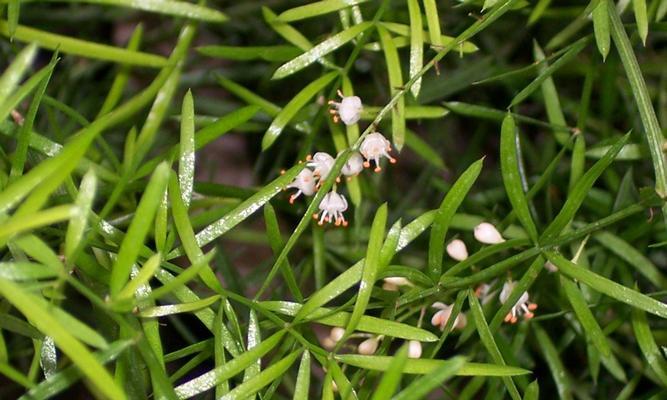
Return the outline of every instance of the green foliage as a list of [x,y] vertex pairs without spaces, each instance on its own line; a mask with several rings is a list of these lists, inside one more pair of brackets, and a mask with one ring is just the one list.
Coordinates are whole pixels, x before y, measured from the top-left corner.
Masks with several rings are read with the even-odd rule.
[[[667,387],[665,279],[667,202],[665,51],[667,2],[592,0],[588,4],[511,0],[476,0],[464,2],[335,0],[307,2],[193,2],[170,0],[0,0],[0,376],[0,398],[184,399],[188,398],[517,399],[659,398]],[[346,109],[350,96],[359,96],[363,109]],[[331,154],[324,165],[318,152]]]

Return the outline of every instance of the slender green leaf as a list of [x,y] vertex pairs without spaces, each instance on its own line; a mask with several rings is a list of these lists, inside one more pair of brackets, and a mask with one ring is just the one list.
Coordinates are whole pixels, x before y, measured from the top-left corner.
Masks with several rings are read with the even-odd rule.
[[169,165],[163,162],[156,170],[149,182],[136,210],[135,216],[132,221],[118,251],[118,255],[111,272],[110,289],[112,295],[118,294],[128,280],[132,264],[134,264],[142,248],[144,241],[166,188],[170,171]]
[[442,46],[441,38],[441,34],[440,21],[438,14],[437,6],[435,0],[423,0],[429,33],[429,37],[431,42],[434,46]]
[[408,357],[408,345],[404,344],[397,352],[395,356],[393,356],[391,361],[376,388],[371,400],[380,400],[391,399],[397,388],[398,388],[401,381],[402,373],[403,368]]
[[192,196],[195,168],[195,146],[194,103],[192,93],[189,89],[183,100],[181,115],[181,129],[179,146],[180,152],[178,171],[179,183],[184,205],[188,207],[190,203]]
[[578,319],[581,323],[588,338],[601,354],[606,357],[611,357],[611,350],[609,345],[603,332],[590,309],[582,293],[576,283],[565,277],[561,277],[560,282],[563,288],[567,298]]
[[635,336],[642,352],[649,365],[663,385],[667,385],[667,363],[664,356],[660,351],[653,335],[646,316],[644,312],[637,308],[632,309],[632,324]]
[[[14,34],[13,38],[19,41],[37,44],[41,47],[53,50],[57,49],[62,53],[126,64],[157,68],[163,67],[167,64],[167,60],[163,57],[157,55],[128,50],[120,48],[73,38],[31,28],[22,25],[18,25]],[[5,21],[0,21],[0,35],[9,36],[9,30],[8,25]]]
[[79,192],[76,201],[79,211],[76,216],[70,220],[65,237],[65,256],[68,260],[74,255],[76,250],[79,246],[88,223],[95,195],[97,184],[97,177],[92,169],[84,175],[81,181]]
[[524,100],[540,87],[544,81],[552,75],[560,68],[569,62],[577,56],[579,52],[585,48],[588,43],[588,38],[583,38],[572,45],[570,49],[566,53],[553,63],[547,67],[543,69],[537,77],[533,81],[514,97],[510,104],[510,108],[520,103]]
[[278,345],[286,331],[280,331],[265,340],[256,347],[239,355],[225,364],[201,375],[176,387],[176,393],[180,399],[189,398],[206,391],[212,388],[219,383],[229,379],[242,371],[258,359]]
[[[81,379],[84,371],[80,369],[75,365],[71,365],[49,377],[27,392],[27,393],[18,399],[23,400],[39,400],[51,398],[74,384]],[[113,343],[106,349],[92,355],[101,363],[105,364],[114,360],[119,356],[134,343],[129,340],[120,340]]]
[[0,99],[6,99],[16,88],[24,75],[33,63],[34,59],[37,54],[38,47],[35,43],[31,43],[18,53],[11,64],[7,68],[0,78]]
[[572,385],[562,362],[560,359],[558,350],[553,343],[548,335],[536,322],[533,326],[533,330],[536,336],[541,349],[546,360],[557,388],[559,397],[562,399],[572,399]]
[[[486,376],[505,377],[529,374],[530,371],[520,368],[502,365],[475,363],[469,362],[460,367],[456,375],[459,376]],[[387,356],[371,356],[352,354],[335,355],[336,359],[346,364],[365,369],[380,371],[386,371],[393,357]],[[448,365],[451,369],[452,364],[456,365],[460,363],[460,357],[456,357],[448,360],[438,359],[407,359],[402,373],[409,374],[429,374]]]
[[298,372],[293,398],[293,400],[309,400],[310,385],[311,365],[311,361],[310,352],[306,350],[302,355]]
[[628,140],[629,133],[615,143],[613,147],[584,174],[578,181],[570,193],[564,205],[558,214],[547,228],[542,233],[540,240],[549,240],[555,238],[571,221],[588,194],[596,180],[613,161],[615,157]]
[[26,292],[19,286],[7,280],[0,278],[0,294],[30,320],[34,326],[42,332],[53,338],[58,347],[73,361],[99,392],[110,399],[126,399],[123,391],[117,386],[108,372],[92,354],[76,339],[70,333],[71,327],[62,325],[51,313],[38,302],[38,298]]
[[647,11],[646,0],[632,0],[634,15],[635,13],[635,19],[637,23],[637,28],[641,39],[643,44],[646,45],[646,41],[648,33],[648,20]]
[[520,138],[512,116],[508,114],[503,121],[501,131],[500,156],[501,168],[504,186],[513,209],[522,225],[526,230],[531,240],[537,244],[538,235],[536,227],[531,216],[526,196],[524,192],[520,171],[520,161],[519,156]]
[[242,399],[254,394],[284,374],[298,357],[301,352],[299,349],[281,360],[274,362],[265,370],[250,380],[239,385],[219,399],[222,400],[227,400]]
[[[392,40],[389,32],[382,26],[378,24],[377,29],[385,56],[389,81],[390,94],[394,99],[403,89],[403,80],[400,61],[397,50]],[[405,139],[405,104],[403,96],[399,96],[391,109],[392,131],[392,137],[394,145],[401,152]],[[416,75],[411,78],[417,79],[420,77]]]
[[273,75],[271,79],[281,79],[299,71],[317,61],[324,56],[334,51],[349,42],[374,25],[370,22],[362,22],[327,39],[295,58],[280,66]]
[[598,4],[593,11],[592,15],[593,19],[594,31],[596,43],[599,51],[602,56],[603,60],[605,60],[609,52],[611,44],[608,9],[607,0],[598,0]]
[[667,305],[643,294],[626,287],[579,266],[566,259],[560,255],[552,252],[546,252],[545,254],[550,261],[558,267],[559,271],[571,278],[581,282],[595,290],[619,301],[661,317],[667,319]]
[[[430,342],[437,341],[437,336],[426,330],[411,325],[367,315],[363,315],[359,321],[356,330],[359,331],[400,338],[407,340],[417,340],[423,342]],[[317,308],[309,313],[307,319],[324,325],[346,327],[350,318],[350,313],[342,311],[336,311],[326,308]],[[301,304],[282,301],[265,301],[260,304],[268,310],[282,314],[292,316],[299,315],[302,308]]]
[[663,275],[648,257],[627,242],[621,238],[607,231],[601,231],[592,236],[593,238],[614,254],[625,261],[657,287],[663,287],[667,286],[667,281]]
[[667,194],[667,164],[663,152],[664,137],[655,113],[647,87],[631,44],[613,2],[607,1],[608,11],[611,23],[611,33],[632,89],[632,93],[638,108],[648,143],[656,177],[655,190],[663,199]]
[[443,200],[434,218],[429,243],[429,255],[428,259],[429,265],[428,271],[429,275],[432,279],[437,279],[442,273],[442,262],[444,254],[446,235],[451,221],[457,210],[479,175],[483,165],[483,160],[482,158],[469,166],[463,174],[456,181]]
[[277,115],[267,130],[262,140],[262,149],[265,150],[271,146],[279,136],[287,125],[301,109],[305,106],[307,102],[336,78],[337,72],[330,72],[312,82],[305,87],[295,96],[288,103]]
[[[481,304],[473,292],[469,290],[468,293],[468,301],[470,305],[472,315],[479,335],[482,342],[495,363],[500,366],[505,366],[506,364],[490,329],[486,322]],[[513,399],[517,400],[522,399],[513,380],[508,377],[504,377],[503,380],[508,391]]]
[[[251,215],[255,211],[260,208],[289,184],[298,174],[304,166],[298,164],[267,185],[261,190],[244,201],[220,219],[207,227],[196,235],[196,242],[198,246],[203,246],[211,242],[221,236]],[[179,249],[170,253],[166,259],[172,259],[184,253]]]
[[214,9],[205,7],[201,5],[193,4],[187,2],[168,0],[143,0],[139,1],[131,0],[21,0],[26,2],[35,1],[66,2],[71,3],[81,3],[96,4],[128,8],[179,17],[183,17],[203,21],[217,23],[223,22],[228,19],[224,14]]
[[278,20],[286,22],[290,22],[318,16],[333,12],[366,2],[367,0],[322,0],[287,10],[278,15]]
[[[410,25],[411,29],[410,34],[410,38],[411,42],[410,49],[409,76],[412,77],[416,75],[423,67],[423,51],[424,43],[422,35],[422,25],[423,27],[421,11],[419,5],[418,0],[407,0],[410,19]],[[421,88],[421,78],[418,78],[413,84],[410,89],[414,97],[417,98]]]
[[183,303],[163,306],[150,307],[140,311],[139,316],[147,318],[151,318],[195,311],[208,307],[220,299],[220,295],[215,295],[203,299],[187,303]]
[[358,290],[354,308],[346,327],[346,334],[348,335],[354,332],[358,325],[361,318],[364,314],[370,300],[371,294],[379,271],[386,266],[380,264],[380,254],[383,240],[385,235],[388,210],[386,202],[376,212],[372,225],[366,255],[364,262],[359,290]]
[[452,358],[425,375],[415,380],[395,396],[393,400],[417,400],[426,397],[432,391],[438,387],[448,379],[458,374],[461,369],[466,365],[466,357],[458,356]]

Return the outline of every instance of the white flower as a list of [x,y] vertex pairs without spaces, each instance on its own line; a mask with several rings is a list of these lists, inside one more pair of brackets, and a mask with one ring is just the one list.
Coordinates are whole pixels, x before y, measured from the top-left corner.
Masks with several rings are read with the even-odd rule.
[[422,346],[420,342],[415,340],[410,340],[408,343],[408,357],[413,359],[420,358],[422,354]]
[[358,346],[358,353],[364,355],[370,355],[374,354],[377,349],[379,342],[379,338],[373,337],[370,338],[365,340],[361,342]]
[[[440,328],[440,330],[444,330],[447,323],[451,316],[453,305],[448,305],[441,302],[433,303],[431,307],[439,309],[433,316],[431,320],[431,324]],[[458,314],[454,323],[454,328],[463,329],[467,322],[466,316],[460,313]]]
[[342,195],[332,190],[331,192],[327,193],[319,205],[319,208],[321,212],[321,216],[318,217],[318,213],[313,215],[314,220],[319,218],[318,225],[323,225],[324,221],[328,223],[335,220],[335,226],[341,226],[339,225],[347,226],[348,224],[344,217],[343,212],[347,210],[348,206],[346,198]]
[[360,153],[354,152],[349,158],[341,170],[343,175],[350,177],[358,175],[363,169],[363,159]]
[[462,261],[468,258],[468,252],[465,244],[462,240],[456,239],[448,244],[446,248],[448,255],[455,260]]
[[313,195],[316,189],[315,183],[316,183],[315,177],[313,175],[312,171],[306,168],[304,168],[290,184],[285,187],[298,189],[296,193],[290,196],[289,203],[293,204],[295,199],[297,198],[302,194],[309,196]]
[[345,329],[340,327],[335,327],[333,328],[332,328],[329,336],[335,343],[339,342],[343,337],[345,333]]
[[329,173],[333,167],[335,160],[332,156],[325,152],[318,152],[311,158],[309,155],[307,158],[307,166],[313,168],[313,176],[317,177],[321,181],[326,179]]
[[557,266],[556,266],[550,261],[546,261],[544,265],[545,269],[552,273],[557,272],[558,270]]
[[342,92],[338,89],[338,94],[342,99],[340,103],[332,100],[328,102],[333,108],[329,110],[333,117],[333,121],[337,123],[339,119],[342,120],[345,125],[351,125],[357,123],[361,117],[361,113],[363,108],[361,100],[358,96],[344,96]]
[[[513,324],[517,322],[519,317],[523,315],[526,320],[534,317],[533,311],[537,308],[537,304],[529,302],[529,296],[527,292],[523,292],[518,300],[504,319],[505,322],[510,322]],[[504,284],[499,297],[501,303],[505,304],[517,283],[517,282],[510,280]]]
[[486,244],[496,244],[504,242],[505,240],[498,231],[495,226],[491,224],[486,222],[482,222],[474,228],[474,237],[480,242]]
[[373,160],[376,166],[374,170],[376,172],[382,171],[379,164],[381,156],[388,158],[391,163],[396,163],[396,160],[387,153],[391,151],[391,143],[381,134],[377,132],[368,134],[360,145],[360,152],[366,160],[363,165],[367,168],[370,167],[370,161]]

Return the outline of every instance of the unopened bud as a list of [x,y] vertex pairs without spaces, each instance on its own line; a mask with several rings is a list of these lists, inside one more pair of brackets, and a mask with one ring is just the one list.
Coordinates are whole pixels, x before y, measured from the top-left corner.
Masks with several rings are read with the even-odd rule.
[[478,225],[474,228],[474,237],[480,242],[486,244],[496,244],[504,242],[505,240],[498,231],[495,226],[487,222],[483,222]]
[[377,349],[378,345],[378,339],[373,337],[365,340],[359,344],[358,349],[358,353],[364,355],[370,355],[374,354]]
[[458,261],[462,261],[468,258],[468,252],[465,244],[462,240],[456,239],[447,245],[446,249],[449,256],[453,259]]
[[422,347],[421,342],[414,340],[410,340],[408,344],[408,357],[411,358],[420,358],[422,353]]
[[329,336],[333,342],[334,341],[336,343],[340,341],[343,337],[345,333],[345,329],[340,327],[335,327],[333,328],[332,328]]

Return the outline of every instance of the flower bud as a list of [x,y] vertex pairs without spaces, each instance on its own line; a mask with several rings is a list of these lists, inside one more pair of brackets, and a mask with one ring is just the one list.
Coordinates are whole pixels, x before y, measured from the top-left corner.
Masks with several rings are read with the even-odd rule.
[[343,337],[345,333],[345,329],[340,327],[335,327],[333,328],[332,328],[329,336],[335,343],[339,342]]
[[458,261],[462,261],[468,258],[468,252],[465,244],[462,240],[456,239],[448,244],[446,248],[448,255],[453,259]]
[[331,337],[327,336],[321,340],[322,346],[326,349],[330,350],[334,348],[336,345],[336,343]]
[[382,289],[386,291],[399,291],[399,287],[396,285],[392,283],[388,282],[384,282],[382,286]]
[[384,281],[388,283],[392,284],[396,286],[401,286],[410,285],[411,283],[410,281],[403,277],[386,277],[388,278],[384,278]]
[[496,244],[504,242],[505,240],[498,231],[495,226],[487,222],[483,222],[478,225],[474,228],[474,237],[480,242],[486,244]]
[[411,358],[420,358],[422,353],[422,346],[420,342],[415,340],[410,340],[408,343],[408,357]]
[[377,349],[378,345],[378,339],[374,337],[367,339],[360,343],[358,347],[358,353],[364,355],[370,355],[374,354]]

